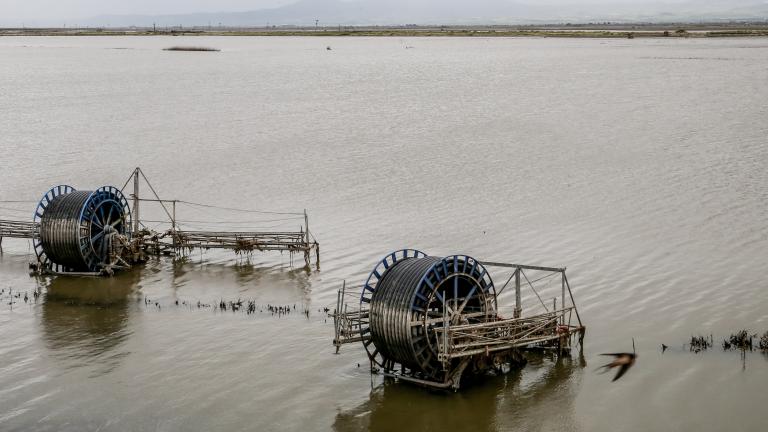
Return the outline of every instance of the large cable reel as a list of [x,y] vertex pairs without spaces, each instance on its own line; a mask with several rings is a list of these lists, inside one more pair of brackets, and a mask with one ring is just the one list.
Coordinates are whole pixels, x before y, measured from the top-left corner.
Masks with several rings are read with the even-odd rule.
[[360,330],[364,346],[372,362],[385,370],[393,370],[397,364],[426,379],[442,381],[453,365],[439,357],[440,345],[438,329],[446,324],[453,325],[487,322],[496,318],[496,294],[492,279],[483,265],[477,259],[464,255],[454,255],[446,257],[433,257],[412,249],[404,249],[392,253],[383,258],[370,274],[363,287],[361,295],[361,310],[367,310],[369,319],[360,321]]
[[111,272],[121,259],[122,250],[127,245],[130,238],[131,217],[130,206],[120,190],[112,186],[104,186],[92,191],[79,191],[67,185],[59,185],[49,190],[39,201],[32,220],[39,225],[39,235],[34,241],[34,247],[39,263],[43,270],[58,272],[85,272],[92,273]]

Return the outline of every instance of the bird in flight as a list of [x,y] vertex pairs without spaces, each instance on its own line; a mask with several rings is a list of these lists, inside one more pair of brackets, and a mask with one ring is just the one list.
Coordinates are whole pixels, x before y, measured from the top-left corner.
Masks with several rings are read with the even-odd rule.
[[606,353],[601,355],[614,357],[613,361],[599,368],[604,373],[613,368],[619,367],[618,371],[614,377],[612,382],[617,380],[623,376],[630,367],[634,366],[637,356],[635,349],[634,337],[633,339],[633,353]]

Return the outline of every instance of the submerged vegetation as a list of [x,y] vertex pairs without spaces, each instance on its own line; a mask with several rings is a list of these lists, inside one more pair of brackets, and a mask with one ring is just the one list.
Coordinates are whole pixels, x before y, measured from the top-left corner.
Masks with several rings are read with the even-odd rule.
[[[178,309],[195,310],[211,310],[215,312],[242,312],[248,315],[263,314],[279,318],[292,315],[302,316],[309,320],[311,312],[307,304],[262,304],[253,299],[245,299],[238,297],[237,299],[227,300],[220,298],[209,303],[203,302],[198,299],[192,300],[176,299],[170,303],[151,299],[144,294],[135,298],[137,303],[143,303],[146,308],[150,308],[158,311]],[[31,296],[25,291],[14,290],[13,288],[1,288],[0,293],[0,302],[13,309],[15,304],[19,308],[22,304],[31,307],[39,303],[42,294],[40,290],[33,291]],[[102,302],[90,303],[70,299],[62,302],[69,305],[91,306],[99,308],[104,308],[110,306]],[[325,319],[330,311],[327,306],[316,311]],[[47,295],[42,298],[43,302],[56,302]]]
[[744,351],[753,349],[753,336],[757,335],[750,335],[746,328],[733,334],[731,334],[729,338],[723,341],[723,346],[724,350],[735,349],[739,349]]
[[759,343],[759,349],[764,352],[768,354],[768,331],[766,331],[761,337]]
[[[732,350],[752,351],[755,347],[753,340],[758,338],[758,333],[751,334],[747,329],[742,329],[730,335],[727,339],[723,340],[723,350]],[[768,354],[768,331],[764,332],[757,342],[757,348],[764,353]]]
[[697,353],[703,350],[707,350],[709,348],[713,346],[713,340],[714,340],[712,335],[709,337],[703,336],[691,337],[690,346],[690,351]]
[[[724,351],[739,350],[743,352],[750,351],[757,349],[768,355],[768,330],[758,338],[758,333],[752,333],[746,329],[742,329],[733,333],[722,341],[722,347]],[[714,335],[708,336],[692,336],[689,342],[683,345],[683,349],[687,345],[690,352],[698,353],[710,349],[714,346]],[[662,344],[662,352],[666,351],[669,346]]]

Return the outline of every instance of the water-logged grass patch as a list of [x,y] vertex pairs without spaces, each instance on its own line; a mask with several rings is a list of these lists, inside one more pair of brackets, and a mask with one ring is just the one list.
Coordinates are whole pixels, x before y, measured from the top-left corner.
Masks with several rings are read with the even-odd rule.
[[690,351],[698,353],[699,352],[707,349],[713,346],[713,336],[708,337],[704,336],[692,336],[690,343]]
[[[760,336],[758,333],[754,333],[747,329],[740,329],[722,340],[722,347],[724,351],[736,350],[744,352],[758,350],[768,355],[768,330]],[[691,336],[690,342],[682,345],[684,350],[687,346],[689,351],[697,353],[710,349],[714,346],[714,335],[708,336]],[[669,346],[662,344],[662,352],[666,351]]]
[[764,352],[768,354],[768,331],[766,331],[761,337],[759,343],[759,349]]
[[744,329],[731,334],[729,338],[723,341],[723,346],[724,350],[735,349],[739,349],[744,351],[753,349],[753,337],[757,335],[751,335],[748,330]]

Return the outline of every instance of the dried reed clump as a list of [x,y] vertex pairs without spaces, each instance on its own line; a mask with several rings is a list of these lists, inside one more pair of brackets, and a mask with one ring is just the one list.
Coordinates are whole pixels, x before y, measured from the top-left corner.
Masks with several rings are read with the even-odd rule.
[[241,239],[237,239],[235,249],[234,247],[234,252],[239,255],[242,254],[249,254],[256,250],[260,251],[264,251],[264,245],[254,240]]
[[[176,299],[172,304],[173,305],[191,310],[195,308],[200,309],[211,309],[215,311],[229,311],[234,312],[243,311],[249,315],[259,313],[269,313],[274,316],[280,317],[292,314],[298,314],[303,315],[308,319],[310,316],[310,310],[305,306],[300,306],[298,309],[296,304],[286,305],[257,304],[255,300],[244,300],[240,297],[235,300],[226,300],[222,299],[209,303],[196,302]],[[153,307],[159,310],[170,305],[164,305],[157,301],[152,300],[148,297],[144,296],[143,301],[146,307]],[[322,309],[318,309],[318,312],[323,312],[327,315],[330,310],[328,307]],[[143,298],[139,297],[136,302],[141,302]]]
[[704,336],[692,336],[689,346],[690,346],[690,351],[698,353],[699,352],[707,349],[713,346],[713,336],[708,337]]
[[768,353],[768,331],[766,331],[761,337],[759,343],[759,349],[764,352]]
[[164,50],[169,51],[187,51],[208,52],[219,52],[220,49],[208,47],[192,46],[172,46],[174,47],[164,48]]
[[723,341],[723,349],[726,350],[735,349],[739,349],[744,351],[753,349],[753,335],[750,335],[746,328],[733,334],[727,339]]

